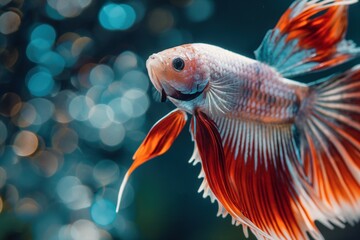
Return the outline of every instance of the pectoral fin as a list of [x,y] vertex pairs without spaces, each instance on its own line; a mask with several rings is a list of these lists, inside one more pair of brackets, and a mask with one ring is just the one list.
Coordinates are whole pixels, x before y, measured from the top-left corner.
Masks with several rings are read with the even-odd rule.
[[134,170],[141,165],[151,159],[160,155],[161,155],[167,151],[180,133],[186,123],[187,117],[186,113],[183,110],[176,109],[161,119],[153,126],[144,140],[135,153],[133,157],[134,162],[128,170],[124,178],[119,190],[118,199],[116,210],[117,213],[119,210],[122,195],[127,182],[129,177]]

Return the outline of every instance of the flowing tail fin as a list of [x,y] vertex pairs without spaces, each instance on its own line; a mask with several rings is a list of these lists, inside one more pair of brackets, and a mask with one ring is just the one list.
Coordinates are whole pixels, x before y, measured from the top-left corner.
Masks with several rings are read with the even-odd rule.
[[360,65],[358,65],[343,74],[331,77],[329,80],[310,85],[308,98],[304,100],[296,123],[300,133],[301,158],[303,162],[306,177],[313,190],[329,209],[333,210],[334,215],[344,222],[352,224],[360,220]]

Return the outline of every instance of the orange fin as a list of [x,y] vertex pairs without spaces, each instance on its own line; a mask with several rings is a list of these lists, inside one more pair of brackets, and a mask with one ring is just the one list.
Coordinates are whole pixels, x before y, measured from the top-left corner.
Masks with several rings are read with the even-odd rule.
[[266,35],[262,43],[255,53],[257,59],[270,65],[276,68],[283,76],[288,77],[306,73],[312,71],[323,70],[345,62],[355,57],[360,55],[360,49],[356,47],[352,41],[348,41],[344,39],[347,29],[348,21],[347,17],[348,13],[348,5],[358,2],[355,0],[296,0],[282,16],[274,29],[270,30]]
[[329,205],[331,210],[343,221],[352,224],[360,220],[360,65],[357,66],[345,73],[333,77],[325,82],[312,85],[310,95],[307,101],[303,103],[300,114],[297,120],[297,125],[301,132],[301,154],[304,164],[306,176],[318,195],[325,204]]
[[117,213],[119,210],[121,198],[128,179],[132,172],[138,167],[147,161],[166,152],[171,146],[174,141],[180,133],[186,123],[187,117],[186,113],[183,110],[176,109],[161,119],[153,126],[144,140],[135,153],[133,157],[134,162],[128,170],[124,178],[119,190],[118,199],[116,210]]
[[[195,154],[199,154],[201,160],[204,177],[203,186],[200,187],[199,191],[205,190],[203,197],[210,196],[211,199],[216,199],[219,203],[219,207],[218,216],[221,215],[224,217],[228,214],[232,216],[234,224],[238,225],[243,223],[245,235],[248,227],[259,237],[266,238],[272,238],[268,232],[262,230],[260,226],[253,222],[244,215],[244,211],[238,204],[242,196],[239,193],[239,188],[233,180],[228,168],[232,161],[225,154],[220,134],[214,121],[201,111],[196,111],[195,116],[192,120],[191,124],[191,128],[196,144]],[[194,126],[196,123],[196,129]]]
[[327,214],[328,210],[317,197],[313,195],[304,175],[302,166],[294,135],[292,124],[267,124],[239,119],[220,117],[210,118],[202,112],[197,112],[195,116],[196,130],[192,121],[192,130],[195,137],[197,150],[200,156],[204,178],[200,191],[204,190],[203,197],[210,196],[211,200],[216,199],[219,203],[219,215],[225,216],[230,214],[235,225],[242,224],[246,233],[247,226],[258,238],[291,239],[309,239],[309,235],[317,240],[322,237],[314,222],[317,220],[331,228],[330,221],[339,225],[342,224],[331,214]]

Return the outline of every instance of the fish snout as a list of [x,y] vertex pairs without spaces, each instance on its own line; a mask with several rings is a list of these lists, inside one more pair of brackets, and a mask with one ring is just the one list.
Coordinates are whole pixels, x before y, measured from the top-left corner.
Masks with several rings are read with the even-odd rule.
[[161,95],[161,100],[163,103],[166,99],[166,94],[164,90],[161,82],[161,78],[158,76],[161,76],[162,71],[164,71],[165,66],[161,58],[158,54],[153,54],[147,59],[146,63],[146,67],[148,71],[149,77],[152,83],[157,90]]
[[165,65],[164,64],[162,59],[160,55],[155,53],[150,56],[149,57],[146,62],[146,66],[149,72],[152,70],[159,71],[164,70]]

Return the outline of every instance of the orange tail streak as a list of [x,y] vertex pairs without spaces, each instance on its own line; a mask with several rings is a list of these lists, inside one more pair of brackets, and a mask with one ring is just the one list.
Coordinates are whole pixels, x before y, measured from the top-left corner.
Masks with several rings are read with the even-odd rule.
[[119,211],[122,195],[129,177],[134,170],[141,165],[149,160],[166,152],[171,146],[174,141],[180,133],[186,123],[187,117],[186,113],[183,110],[176,109],[170,113],[157,122],[152,128],[136,152],[133,157],[134,162],[133,163],[126,173],[122,183],[119,191],[116,212]]

